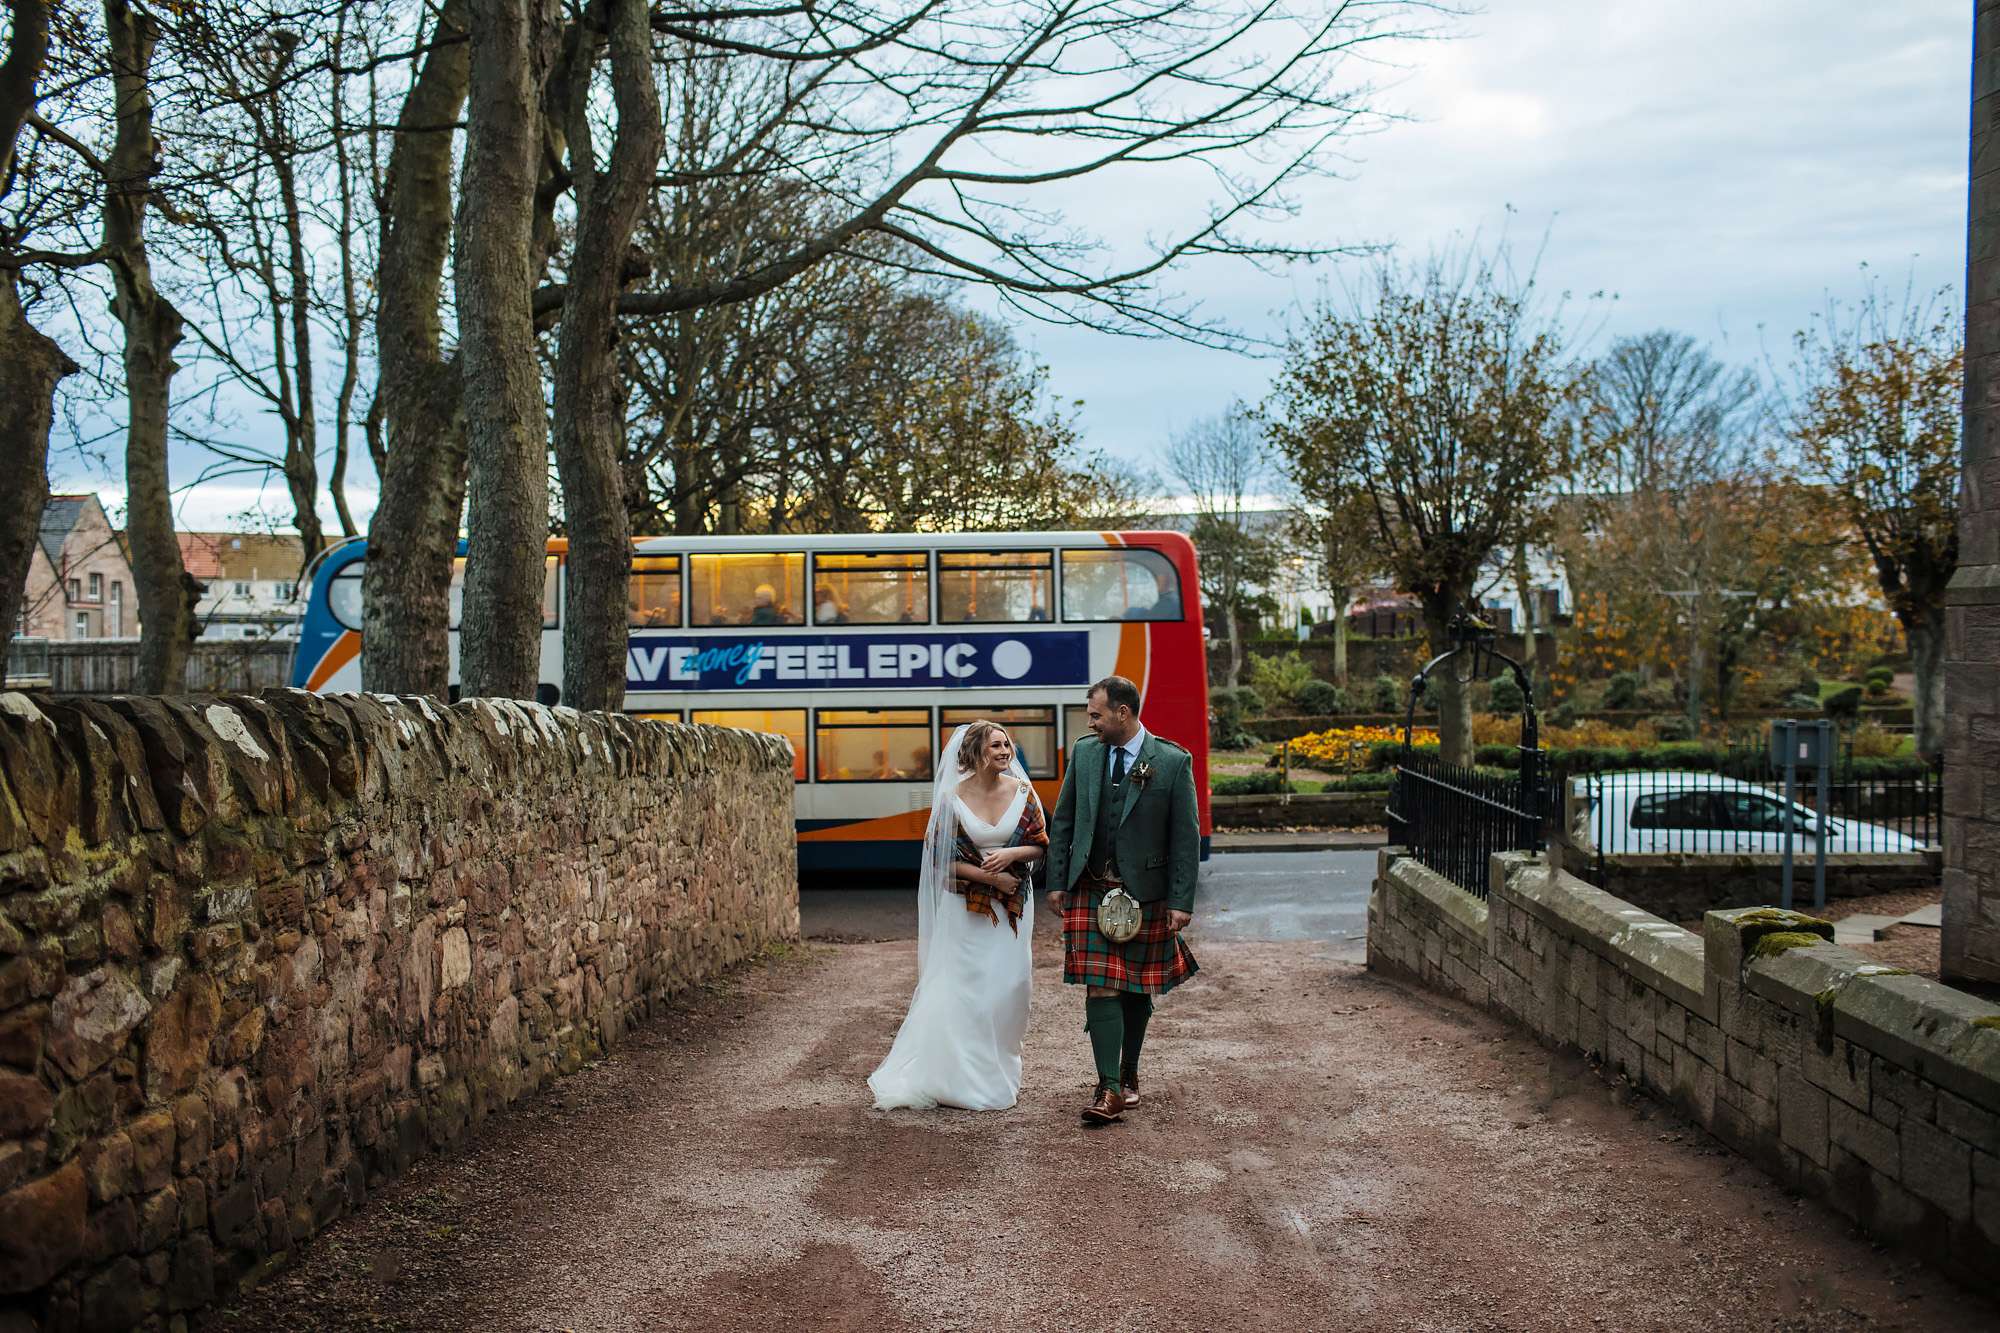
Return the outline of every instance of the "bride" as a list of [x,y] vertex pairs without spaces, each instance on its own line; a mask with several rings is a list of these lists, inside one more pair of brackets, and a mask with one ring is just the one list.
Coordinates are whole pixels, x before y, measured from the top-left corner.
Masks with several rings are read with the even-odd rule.
[[1043,811],[1005,729],[983,719],[958,728],[940,755],[919,883],[918,980],[909,1010],[886,1058],[868,1079],[878,1109],[948,1106],[974,1110],[1002,1110],[1015,1104],[1020,1084],[1023,1040],[1029,1015],[1032,912],[1031,865],[1045,854],[1048,842]]

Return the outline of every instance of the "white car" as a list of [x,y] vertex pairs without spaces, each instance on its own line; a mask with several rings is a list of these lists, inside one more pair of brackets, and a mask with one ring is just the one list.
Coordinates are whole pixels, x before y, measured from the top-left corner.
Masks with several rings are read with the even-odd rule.
[[[1783,793],[1761,785],[1703,771],[1616,772],[1582,780],[1591,799],[1578,832],[1607,853],[1651,853],[1782,854],[1785,842]],[[1927,849],[1923,843],[1884,825],[1834,818],[1824,822],[1828,853],[1920,853]],[[1805,804],[1793,804],[1794,858],[1812,858],[1823,825],[1817,813]],[[1811,792],[1803,781],[1801,792]]]

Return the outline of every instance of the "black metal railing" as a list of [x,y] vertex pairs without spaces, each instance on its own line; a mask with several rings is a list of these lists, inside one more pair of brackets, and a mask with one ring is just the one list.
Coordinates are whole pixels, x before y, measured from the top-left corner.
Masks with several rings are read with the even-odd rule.
[[1537,751],[1524,751],[1522,769],[1497,773],[1445,763],[1434,755],[1414,753],[1404,755],[1393,778],[1387,816],[1389,841],[1473,896],[1484,899],[1488,890],[1490,856],[1504,851],[1541,851],[1545,844],[1544,814],[1550,807]]

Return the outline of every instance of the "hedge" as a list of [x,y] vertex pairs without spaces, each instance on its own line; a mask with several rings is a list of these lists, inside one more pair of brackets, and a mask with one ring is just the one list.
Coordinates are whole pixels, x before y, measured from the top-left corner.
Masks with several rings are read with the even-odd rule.
[[[1287,789],[1282,775],[1274,771],[1249,775],[1232,775],[1216,778],[1211,783],[1212,796],[1267,795],[1281,794]],[[1345,778],[1309,784],[1312,789],[1322,793],[1355,792],[1387,792],[1394,776],[1386,771],[1353,774]],[[1308,784],[1292,783],[1291,790],[1295,793],[1303,791]]]
[[[1742,779],[1765,779],[1770,773],[1767,755],[1761,750],[1718,750],[1695,743],[1673,743],[1640,748],[1592,747],[1548,750],[1551,768],[1571,774],[1654,769],[1713,772]],[[1879,758],[1859,757],[1837,764],[1836,771],[1841,779],[1878,780],[1918,777],[1929,770],[1926,762],[1911,755]],[[1474,757],[1476,767],[1515,769],[1519,766],[1519,747],[1491,743],[1477,747]],[[1396,742],[1378,742],[1369,748],[1369,769],[1385,770],[1393,767],[1403,748]]]

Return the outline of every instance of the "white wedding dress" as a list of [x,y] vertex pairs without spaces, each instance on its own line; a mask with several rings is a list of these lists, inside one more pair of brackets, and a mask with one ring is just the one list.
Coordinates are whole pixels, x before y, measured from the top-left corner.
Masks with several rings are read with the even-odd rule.
[[[997,825],[986,824],[957,797],[955,790],[964,773],[939,780],[919,890],[919,976],[912,1002],[887,1057],[868,1079],[877,1109],[949,1107],[995,1111],[1015,1105],[1021,1080],[1022,1048],[1030,1010],[1033,895],[1029,893],[1017,931],[1009,927],[1003,908],[998,922],[966,909],[963,897],[942,888],[950,873],[950,851],[960,824],[982,850],[1001,849],[1011,840],[1027,801],[1037,799],[1021,773],[1022,787]],[[940,755],[940,770],[953,766],[958,737]]]

